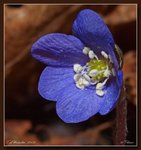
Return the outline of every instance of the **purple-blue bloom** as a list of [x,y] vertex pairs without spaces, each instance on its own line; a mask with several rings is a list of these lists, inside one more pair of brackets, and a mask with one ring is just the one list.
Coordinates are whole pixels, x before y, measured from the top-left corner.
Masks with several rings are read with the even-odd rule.
[[115,43],[111,33],[101,17],[95,12],[89,9],[85,9],[80,12],[74,22],[72,30],[74,35],[69,35],[58,33],[54,33],[48,34],[42,37],[33,44],[32,49],[32,56],[36,59],[48,65],[43,71],[40,77],[39,82],[38,89],[41,96],[47,100],[56,101],[56,111],[59,116],[64,122],[69,123],[76,123],[84,121],[88,119],[97,113],[104,115],[110,112],[114,108],[117,101],[119,97],[122,85],[123,79],[123,74],[119,66],[115,53],[114,54]]

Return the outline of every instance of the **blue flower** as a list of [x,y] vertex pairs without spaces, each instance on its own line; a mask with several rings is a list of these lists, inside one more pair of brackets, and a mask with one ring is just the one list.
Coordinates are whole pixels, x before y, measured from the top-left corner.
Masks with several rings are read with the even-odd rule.
[[100,16],[95,12],[89,9],[85,9],[80,12],[74,22],[73,27],[73,35],[69,35],[58,33],[54,33],[48,34],[42,37],[33,44],[32,49],[32,56],[36,59],[48,65],[43,71],[40,77],[38,87],[39,92],[41,96],[47,100],[56,101],[56,109],[57,113],[62,120],[67,123],[76,123],[84,121],[88,119],[97,113],[104,115],[110,112],[114,108],[117,101],[119,97],[122,85],[123,79],[123,74],[119,66],[114,50],[115,44],[111,33],[106,25]]

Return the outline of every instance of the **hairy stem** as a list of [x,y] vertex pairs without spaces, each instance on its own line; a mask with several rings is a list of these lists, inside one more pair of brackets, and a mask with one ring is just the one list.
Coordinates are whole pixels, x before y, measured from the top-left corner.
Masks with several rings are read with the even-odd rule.
[[123,86],[120,97],[120,100],[117,105],[116,116],[116,128],[115,143],[117,145],[125,145],[126,143],[127,127],[127,107],[126,94],[125,87]]

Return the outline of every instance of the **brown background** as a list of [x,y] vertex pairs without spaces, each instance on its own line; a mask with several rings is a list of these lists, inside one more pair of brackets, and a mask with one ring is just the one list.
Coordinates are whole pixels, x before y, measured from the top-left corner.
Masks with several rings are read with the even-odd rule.
[[[25,2],[25,1],[24,0],[24,2]],[[56,2],[56,1],[55,0],[55,2]],[[1,10],[2,10],[2,9],[1,8]],[[2,13],[1,12],[1,14],[2,14]],[[2,28],[1,27],[1,29],[2,29]],[[2,31],[1,30],[1,32],[2,32]],[[1,56],[2,56],[2,55],[1,54]],[[2,62],[2,59],[1,60]],[[2,63],[1,62],[1,64],[2,64]],[[2,71],[1,72],[2,74]],[[1,79],[2,79],[2,78],[1,77]],[[1,95],[2,95],[2,94],[1,93]],[[1,104],[1,106],[2,106],[2,105]],[[1,108],[1,110],[2,110],[2,109]]]

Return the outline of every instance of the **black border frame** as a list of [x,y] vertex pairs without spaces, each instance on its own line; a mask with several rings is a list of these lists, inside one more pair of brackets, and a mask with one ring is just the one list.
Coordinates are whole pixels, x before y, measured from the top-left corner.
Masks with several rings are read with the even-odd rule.
[[[48,3],[53,4],[57,3],[61,4],[66,3],[71,4],[81,4],[88,3],[92,4],[97,3],[106,3],[104,4],[113,3],[117,4],[124,3],[133,3],[138,5],[138,31],[139,31],[137,36],[138,44],[138,53],[137,60],[138,58],[137,75],[137,80],[138,84],[137,86],[138,98],[137,96],[138,104],[138,137],[137,141],[138,146],[136,147],[125,147],[126,148],[139,149],[141,148],[140,143],[141,142],[140,137],[140,128],[141,122],[140,115],[141,111],[139,110],[141,102],[140,102],[139,98],[141,97],[140,94],[141,93],[139,89],[140,89],[140,78],[141,74],[140,67],[141,62],[140,55],[141,55],[140,50],[141,46],[140,45],[141,42],[140,37],[141,32],[140,28],[141,12],[141,5],[139,1],[140,0],[126,0],[122,1],[116,0],[100,0],[102,1],[96,0],[66,0],[40,0],[40,2],[37,0],[1,0],[0,3],[0,20],[1,24],[0,25],[0,43],[1,41],[0,47],[1,51],[0,52],[0,70],[1,68],[0,75],[0,97],[1,101],[0,106],[0,134],[0,148],[1,150],[8,149],[10,148],[11,150],[14,149],[18,149],[22,148],[24,150],[25,148],[25,150],[29,148],[31,149],[52,148],[54,149],[59,148],[72,148],[74,149],[75,147],[68,146],[68,147],[61,146],[57,147],[37,147],[39,146],[33,147],[24,147],[26,146],[20,147],[4,147],[3,138],[3,121],[4,117],[3,110],[4,92],[4,88],[3,86],[5,81],[4,76],[4,52],[4,32],[3,30],[4,26],[3,21],[4,23],[4,16],[3,12],[4,8],[4,4],[10,4],[8,3],[15,4],[20,4],[24,3],[26,4],[31,3],[29,4],[34,4],[39,3],[37,4],[44,3]],[[92,148],[98,148],[103,149],[103,148],[107,149],[112,148],[123,149],[124,147],[116,147],[112,146],[114,147],[76,147],[79,148],[87,149]]]

